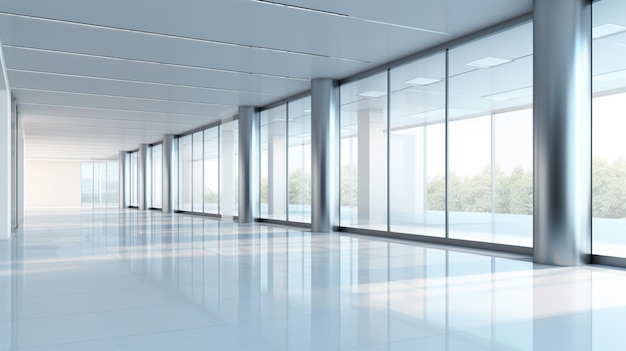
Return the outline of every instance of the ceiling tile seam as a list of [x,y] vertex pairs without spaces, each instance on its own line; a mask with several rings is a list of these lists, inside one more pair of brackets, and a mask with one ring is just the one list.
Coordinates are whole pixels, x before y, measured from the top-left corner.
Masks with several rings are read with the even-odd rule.
[[48,123],[44,124],[30,123],[25,123],[23,128],[33,131],[33,130],[54,131],[54,128],[75,128],[97,130],[112,130],[135,131],[143,131],[152,132],[163,131],[163,128],[154,128],[132,127],[125,127],[121,126],[117,127],[113,126],[97,126],[77,125],[62,123],[53,123],[55,124]]
[[[30,123],[32,118],[36,120],[40,117],[59,118],[75,119],[91,121],[119,121],[123,122],[144,123],[154,124],[177,125],[187,124],[192,125],[196,125],[196,123],[188,122],[173,122],[151,121],[145,121],[133,119],[110,118],[102,117],[84,117],[78,116],[56,115],[37,113],[22,113],[21,116],[22,119],[25,124]],[[37,121],[36,123],[41,123],[41,121]]]
[[105,77],[84,75],[65,73],[31,70],[7,68],[7,72],[14,72],[38,74],[69,77],[74,78],[78,78],[99,80],[119,82],[124,83],[132,83],[152,85],[168,87],[175,87],[193,89],[217,91],[221,91],[240,94],[262,95],[271,96],[279,96],[278,94],[241,91],[233,89],[227,89],[207,87],[182,84],[153,82],[147,81]]
[[347,14],[330,11],[283,3],[265,0],[249,0],[249,1],[261,4],[279,6],[285,8],[304,11],[316,13],[329,16],[340,17],[347,19],[388,26],[405,29],[413,30],[433,34],[451,36],[451,34],[449,33],[433,30],[394,23],[370,19],[354,16]]
[[90,93],[74,92],[61,90],[41,89],[27,88],[10,86],[12,91],[24,91],[37,92],[52,93],[74,95],[86,96],[103,97],[121,99],[140,100],[160,102],[176,103],[194,105],[214,106],[223,107],[236,107],[239,105],[218,104],[214,103],[198,102],[178,100],[149,98],[106,94]]
[[70,108],[78,109],[101,110],[109,111],[132,112],[146,113],[168,115],[173,117],[178,116],[195,116],[217,118],[221,118],[221,116],[212,115],[208,114],[201,114],[179,113],[174,113],[154,111],[143,110],[137,109],[120,109],[101,107],[96,107],[82,106],[72,105],[52,104],[40,103],[22,102],[18,105],[34,106]]
[[39,16],[29,15],[0,11],[0,15],[44,21],[94,28],[108,30],[120,31],[125,32],[165,38],[182,40],[205,43],[209,44],[227,46],[266,51],[293,55],[315,57],[327,59],[367,64],[371,63],[370,61],[320,54],[292,50],[280,49],[268,47],[215,40],[192,37],[162,33],[104,25],[57,19]]
[[[152,61],[148,60],[113,56],[75,52],[70,51],[49,49],[35,47],[31,47],[19,45],[3,44],[3,48],[43,52],[63,55],[80,56],[78,57],[94,58],[127,62],[131,62],[145,64],[178,68],[208,71],[232,74],[238,74],[250,76],[256,76],[269,78],[304,81],[309,81],[309,78],[296,77],[255,72],[244,71],[209,67],[181,64],[158,61]],[[263,94],[259,92],[254,92],[258,94]]]

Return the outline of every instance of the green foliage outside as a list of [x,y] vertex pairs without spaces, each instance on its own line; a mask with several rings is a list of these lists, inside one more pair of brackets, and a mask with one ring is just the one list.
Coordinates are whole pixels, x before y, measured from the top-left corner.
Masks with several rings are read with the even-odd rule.
[[[496,182],[495,186],[496,212],[510,214],[532,214],[533,208],[533,182],[532,173],[518,166],[509,173],[504,172],[500,167],[496,166],[495,178]],[[491,184],[491,167],[486,167],[478,174],[464,178],[453,172],[449,176],[449,211],[476,212],[491,212],[491,199],[492,195]],[[443,176],[431,178],[427,187],[427,201],[429,210],[445,210],[445,180]]]
[[626,217],[626,160],[621,157],[612,162],[609,162],[601,158],[594,158],[592,166],[593,171],[592,176],[592,191],[593,217],[608,218],[622,218]]
[[[300,171],[295,170],[289,174],[289,182],[288,186],[289,192],[289,204],[311,204],[311,177],[308,173],[303,175]],[[267,178],[262,178],[260,184],[260,193],[261,203],[268,203],[269,193],[269,187]]]
[[207,189],[204,195],[204,203],[218,203],[219,201],[219,196],[218,192],[213,191],[209,189]]
[[357,184],[358,180],[357,167],[355,166],[350,167],[350,165],[344,165],[341,167],[340,182],[341,180],[340,189],[340,198],[341,206],[357,206],[358,202],[357,192],[358,186]]
[[[611,162],[601,158],[593,158],[592,170],[593,217],[606,218],[626,218],[626,159],[619,158]],[[533,211],[533,174],[519,166],[507,173],[496,164],[495,178],[495,209],[496,213],[532,215]],[[479,174],[464,177],[452,172],[449,177],[449,207],[451,211],[474,212],[491,212],[491,168],[486,166]],[[301,172],[295,171],[289,174],[289,204],[311,203],[310,189],[311,185],[310,175],[305,175],[303,180]],[[354,206],[358,205],[357,190],[357,169],[344,164],[341,168],[341,206]],[[439,176],[429,180],[427,187],[428,210],[445,211],[445,177]],[[268,203],[268,182],[264,177],[261,181],[261,202]],[[217,193],[207,192],[205,196],[205,202],[217,202]]]

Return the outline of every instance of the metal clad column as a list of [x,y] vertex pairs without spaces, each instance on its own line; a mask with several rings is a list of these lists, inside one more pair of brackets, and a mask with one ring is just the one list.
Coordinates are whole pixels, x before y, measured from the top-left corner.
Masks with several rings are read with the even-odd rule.
[[534,261],[538,263],[571,266],[589,262],[591,222],[591,78],[591,4],[589,0],[534,0],[534,197]]
[[177,188],[178,184],[177,177],[177,150],[175,140],[173,134],[167,134],[163,136],[162,149],[162,213],[173,213],[176,208],[177,200]]
[[119,207],[122,209],[126,208],[128,205],[126,197],[126,185],[127,187],[126,181],[127,179],[126,174],[127,151],[120,151],[119,154]]
[[141,144],[139,149],[138,158],[138,206],[140,210],[146,210],[148,205],[147,202],[147,194],[148,158],[148,144]]
[[259,193],[258,189],[259,183],[259,131],[260,133],[259,119],[254,107],[250,106],[240,106],[238,118],[239,128],[239,211],[238,215],[239,223],[252,223],[258,215],[259,199]]
[[339,216],[339,146],[339,89],[336,81],[327,78],[313,79],[311,85],[311,126],[312,178],[311,182],[312,218],[311,228],[313,232],[328,232],[337,228]]

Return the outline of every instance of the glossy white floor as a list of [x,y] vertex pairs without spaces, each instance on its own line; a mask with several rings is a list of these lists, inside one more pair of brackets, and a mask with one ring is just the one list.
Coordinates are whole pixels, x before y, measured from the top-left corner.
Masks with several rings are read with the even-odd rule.
[[533,265],[528,259],[465,252],[377,238],[340,234],[316,234],[304,231],[261,225],[240,225],[204,218],[136,211],[100,210],[31,214],[24,228],[11,241],[0,241],[0,350],[338,350],[620,350],[626,345],[626,271],[595,266],[564,268]]

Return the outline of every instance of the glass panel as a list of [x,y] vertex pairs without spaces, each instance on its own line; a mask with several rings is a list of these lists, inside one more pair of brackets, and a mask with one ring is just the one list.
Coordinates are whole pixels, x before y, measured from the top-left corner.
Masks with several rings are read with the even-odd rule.
[[204,131],[204,213],[220,214],[219,201],[220,194],[219,191],[219,178],[220,170],[219,157],[220,153],[219,132],[219,127],[215,127]]
[[286,220],[286,201],[287,197],[286,190],[287,186],[286,175],[286,104],[281,106],[261,112],[260,123],[260,156],[261,160],[260,169],[260,197],[261,205],[260,214],[261,218]]
[[391,94],[390,172],[390,223],[392,232],[437,236],[445,237],[445,78],[445,54],[441,53],[391,70]]
[[193,206],[192,210],[195,212],[203,212],[203,141],[203,132],[201,131],[193,134],[193,148],[192,155],[193,153],[192,168],[192,198]]
[[[626,143],[624,139],[624,130],[626,130],[626,120],[624,116],[626,105],[626,34],[623,30],[626,25],[626,2],[617,0],[606,0],[593,3],[593,19],[594,37],[592,49],[593,61],[593,82],[592,169],[592,234],[592,246],[593,254],[620,257],[626,257]],[[602,32],[612,29],[619,31],[610,35]]]
[[220,127],[220,140],[221,144],[220,155],[220,207],[222,218],[231,217],[237,215],[238,191],[238,159],[237,155],[238,145],[238,123],[235,121],[222,124]]
[[119,208],[119,161],[107,161],[106,199],[107,207],[110,208]]
[[130,190],[131,198],[130,205],[138,208],[138,152],[133,152],[130,156],[131,170],[130,175],[131,173],[131,185]]
[[311,101],[310,96],[302,99],[296,100],[288,103],[288,114],[289,118],[288,125],[288,166],[289,170],[288,185],[289,217],[289,221],[295,222],[310,223],[311,219],[311,111]]
[[81,164],[81,206],[84,208],[92,208],[93,206],[93,163],[89,162],[85,162]]
[[532,246],[532,176],[532,129],[532,24],[524,24],[449,51],[449,115],[448,142],[449,170],[448,176],[449,234],[451,238],[525,246]]
[[187,135],[178,139],[179,145],[179,209],[183,211],[192,211],[192,135]]
[[341,86],[341,112],[341,226],[356,227],[377,230],[387,230],[387,92],[387,73],[384,72],[368,78]]
[[152,147],[152,208],[162,208],[162,145],[160,144]]
[[102,162],[93,163],[94,168],[93,196],[94,208],[106,208],[106,202],[105,198],[106,194],[106,163]]
[[493,219],[496,241],[519,246],[532,246],[533,219],[533,109],[525,109],[516,111],[496,114],[494,118],[495,185],[495,212]]

